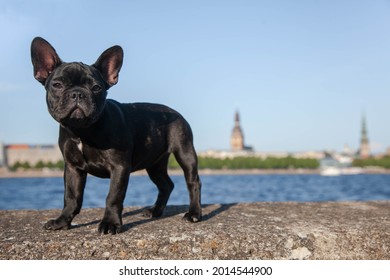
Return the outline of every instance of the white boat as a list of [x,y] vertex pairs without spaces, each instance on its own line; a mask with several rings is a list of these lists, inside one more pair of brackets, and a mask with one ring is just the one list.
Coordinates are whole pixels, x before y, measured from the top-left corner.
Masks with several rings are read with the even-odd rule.
[[360,174],[363,172],[362,168],[352,167],[342,167],[328,166],[326,167],[322,167],[320,170],[320,175],[325,176],[330,176],[349,175],[355,175]]
[[328,156],[320,161],[320,175],[325,176],[329,176],[350,175],[360,174],[363,172],[362,168],[355,167],[351,167],[352,159],[346,157],[342,157],[338,159],[338,160],[330,156]]
[[337,176],[341,175],[341,169],[337,167],[332,166],[328,166],[326,167],[322,167],[320,171],[320,175],[325,176]]

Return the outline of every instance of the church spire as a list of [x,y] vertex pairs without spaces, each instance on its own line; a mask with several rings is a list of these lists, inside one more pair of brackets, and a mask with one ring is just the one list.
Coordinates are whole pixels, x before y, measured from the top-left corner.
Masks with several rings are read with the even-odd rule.
[[230,141],[231,145],[231,149],[234,151],[239,151],[244,150],[244,138],[240,123],[240,119],[238,109],[235,114],[235,122],[232,133]]
[[359,154],[360,158],[368,158],[370,155],[369,141],[368,136],[366,122],[365,116],[363,113],[362,120],[361,137]]
[[361,130],[362,136],[362,141],[363,139],[367,141],[368,141],[367,133],[366,120],[364,115],[363,114],[362,121],[362,132]]
[[238,109],[235,114],[235,124],[237,125],[238,124],[239,126],[240,119]]

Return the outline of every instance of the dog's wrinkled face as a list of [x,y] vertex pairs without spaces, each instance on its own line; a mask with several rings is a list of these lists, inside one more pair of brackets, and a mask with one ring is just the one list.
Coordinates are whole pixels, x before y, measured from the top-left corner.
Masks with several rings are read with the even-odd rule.
[[53,118],[63,125],[71,127],[88,127],[97,120],[104,107],[107,93],[105,83],[101,75],[96,68],[80,63],[66,63],[56,67],[45,83],[47,94],[47,101],[48,109]]
[[119,46],[115,46],[105,51],[98,59],[95,64],[90,66],[82,63],[66,63],[62,62],[55,50],[48,42],[38,37],[33,40],[31,47],[31,55],[34,68],[34,77],[45,86],[48,110],[54,119],[66,127],[80,128],[87,127],[94,123],[99,117],[104,108],[108,88],[117,83],[119,71],[121,67],[123,59],[123,51]]

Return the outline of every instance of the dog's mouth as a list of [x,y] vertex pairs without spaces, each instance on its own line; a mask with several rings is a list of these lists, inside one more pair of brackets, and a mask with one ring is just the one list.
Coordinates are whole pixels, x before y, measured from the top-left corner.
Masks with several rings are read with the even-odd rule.
[[69,118],[74,119],[83,119],[87,116],[86,115],[83,109],[79,106],[75,106],[70,112],[68,116]]
[[76,105],[69,110],[58,120],[60,123],[72,126],[82,126],[86,125],[83,123],[88,122],[88,116],[85,110],[80,106]]
[[58,102],[59,104],[58,106],[53,108],[49,106],[49,111],[53,118],[58,122],[67,127],[87,127],[91,125],[96,122],[100,115],[104,106],[100,107],[96,106],[92,101],[88,103],[86,102],[79,102],[71,104],[67,103],[65,102]]
[[60,123],[66,126],[73,127],[87,127],[89,126],[96,121],[97,114],[95,114],[93,110],[89,110],[89,108],[83,108],[83,106],[79,104],[77,104],[74,106],[63,115],[63,117],[58,120]]

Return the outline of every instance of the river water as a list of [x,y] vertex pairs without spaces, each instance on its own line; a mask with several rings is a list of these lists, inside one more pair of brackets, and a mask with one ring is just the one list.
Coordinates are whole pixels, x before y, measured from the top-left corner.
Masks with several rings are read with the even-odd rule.
[[[390,200],[390,174],[370,174],[348,175],[330,177],[313,174],[285,175],[273,175],[202,175],[202,204],[221,204],[243,202],[251,202],[296,201],[300,202],[319,201],[356,201],[379,200]],[[63,207],[63,178],[0,178],[0,209],[47,209]],[[131,176],[130,182],[125,201],[125,206],[144,206],[153,204],[157,195],[157,189],[147,176]],[[104,207],[110,181],[89,176],[84,196],[83,208],[98,207]],[[175,175],[171,177],[175,185],[168,204],[173,205],[179,205],[188,204],[188,194],[183,176]]]

